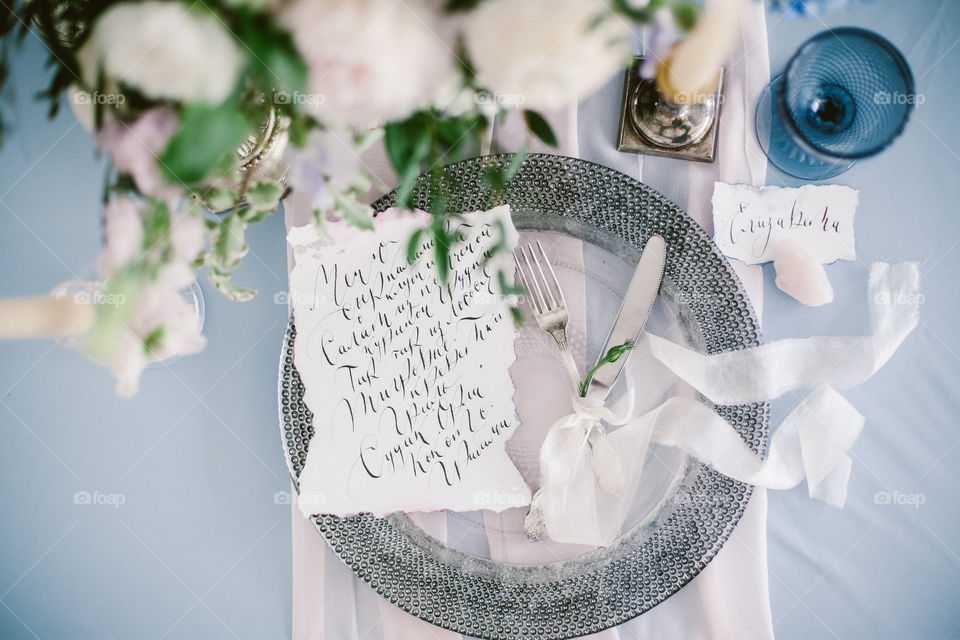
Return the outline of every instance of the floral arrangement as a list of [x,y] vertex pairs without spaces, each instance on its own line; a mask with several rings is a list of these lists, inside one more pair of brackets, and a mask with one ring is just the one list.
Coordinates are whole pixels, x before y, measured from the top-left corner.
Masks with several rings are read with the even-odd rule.
[[[240,0],[18,0],[0,14],[0,87],[6,78],[13,45],[35,27],[50,50],[50,84],[42,95],[55,115],[66,92],[77,116],[93,133],[96,147],[108,156],[112,169],[104,188],[102,211],[104,245],[97,262],[100,298],[113,304],[97,304],[94,324],[82,341],[85,349],[114,370],[121,395],[134,394],[141,371],[149,362],[202,349],[205,344],[195,312],[179,293],[203,268],[215,288],[233,300],[248,300],[257,293],[233,282],[230,276],[248,251],[244,238],[247,227],[274,213],[285,196],[301,210],[310,210],[319,229],[334,219],[366,230],[375,227],[367,196],[375,180],[359,158],[366,146],[381,139],[398,181],[397,205],[409,205],[415,181],[445,164],[480,154],[488,127],[511,111],[520,111],[531,136],[553,145],[557,142],[542,112],[574,102],[599,87],[629,61],[632,28],[639,23],[653,23],[647,42],[648,59],[659,60],[698,18],[698,3],[676,0]],[[437,191],[430,224],[410,239],[413,246],[428,233],[438,251],[438,278],[447,278],[447,252],[456,241],[442,189]],[[520,162],[505,170],[490,168],[491,187],[505,187]],[[781,9],[806,14],[824,3],[780,1]],[[0,111],[0,134],[8,123]]]

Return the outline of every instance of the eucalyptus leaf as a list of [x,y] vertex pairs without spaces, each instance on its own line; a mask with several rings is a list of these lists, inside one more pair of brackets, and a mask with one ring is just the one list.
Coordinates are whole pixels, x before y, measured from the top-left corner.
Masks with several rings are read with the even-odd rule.
[[216,211],[226,211],[232,209],[236,206],[236,200],[235,196],[231,191],[223,189],[213,189],[204,195],[204,199],[211,210]]
[[335,212],[344,220],[350,224],[360,229],[367,230],[371,230],[374,228],[373,221],[373,208],[359,201],[353,193],[345,193],[334,190],[333,195]]
[[250,208],[257,213],[267,213],[275,211],[277,208],[283,191],[283,187],[275,181],[261,181],[246,190],[246,197]]
[[233,212],[222,222],[214,232],[213,245],[214,258],[221,267],[230,269],[238,265],[249,249],[244,241],[244,237],[247,224],[237,212]]
[[232,273],[215,268],[211,268],[208,272],[208,278],[215,288],[230,300],[238,302],[245,302],[250,300],[258,294],[257,290],[246,288],[233,284],[230,280]]

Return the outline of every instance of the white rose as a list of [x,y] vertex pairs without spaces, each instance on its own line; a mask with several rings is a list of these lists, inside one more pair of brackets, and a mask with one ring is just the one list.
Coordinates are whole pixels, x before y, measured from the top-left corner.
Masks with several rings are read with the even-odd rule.
[[480,85],[492,91],[504,101],[534,109],[557,109],[582,98],[603,85],[616,71],[624,66],[630,54],[629,25],[595,0],[526,0],[522,2],[507,0],[487,0],[468,16],[464,25],[465,42]]
[[294,0],[278,17],[291,33],[308,66],[310,95],[304,97],[304,104],[321,120],[334,124],[362,128],[405,117],[419,108],[427,106],[439,86],[453,70],[451,47],[440,34],[442,28],[435,10],[425,2],[384,0]]
[[97,20],[89,39],[78,56],[83,70],[85,81],[92,86],[96,81],[100,64],[107,76],[121,81],[152,97],[189,102],[220,103],[232,92],[244,62],[243,55],[233,38],[213,16],[189,10],[186,5],[173,1],[146,0],[148,1],[114,5]]

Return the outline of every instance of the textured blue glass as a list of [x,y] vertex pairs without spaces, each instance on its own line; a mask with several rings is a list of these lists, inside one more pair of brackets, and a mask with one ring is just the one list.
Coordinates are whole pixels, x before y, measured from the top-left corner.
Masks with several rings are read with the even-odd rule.
[[761,97],[757,110],[757,134],[764,151],[772,162],[783,171],[799,178],[817,180],[831,177],[843,172],[857,160],[879,153],[901,132],[916,100],[912,75],[903,57],[893,45],[875,33],[857,28],[841,28],[820,33],[809,40],[798,49],[782,74],[774,78]]

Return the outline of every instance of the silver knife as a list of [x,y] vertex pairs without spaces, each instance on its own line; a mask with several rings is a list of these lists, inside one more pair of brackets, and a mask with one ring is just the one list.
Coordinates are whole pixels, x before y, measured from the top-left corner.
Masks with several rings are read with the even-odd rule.
[[[666,246],[664,239],[658,235],[653,235],[646,243],[625,295],[616,319],[612,327],[600,356],[601,360],[611,348],[619,346],[628,341],[636,341],[640,335],[658,294],[665,268]],[[586,395],[592,398],[605,399],[622,371],[630,352],[617,361],[603,366],[595,373]]]

